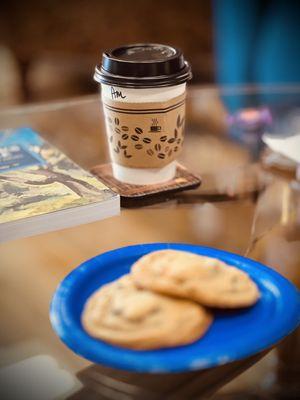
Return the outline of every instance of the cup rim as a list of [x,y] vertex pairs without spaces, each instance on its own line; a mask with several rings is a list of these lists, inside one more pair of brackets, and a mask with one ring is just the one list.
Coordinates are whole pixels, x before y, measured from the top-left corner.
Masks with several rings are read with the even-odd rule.
[[112,74],[103,69],[102,65],[96,65],[94,75],[93,77],[96,82],[104,84],[112,85],[116,85],[122,87],[134,88],[139,89],[148,88],[163,87],[174,86],[179,85],[188,81],[192,79],[192,74],[191,69],[189,63],[185,60],[185,66],[179,73],[170,75],[164,75],[153,77],[126,77],[118,75]]
[[[153,43],[137,43],[117,47],[104,52],[102,58],[102,64],[95,65],[94,80],[100,83],[115,85],[122,87],[141,88],[147,88],[173,86],[181,84],[186,82],[192,78],[192,74],[190,64],[184,59],[182,51],[177,47]],[[133,59],[125,59],[117,56],[118,52],[121,54],[132,48],[139,48],[137,47],[152,48],[159,47],[172,50],[173,54],[167,57],[159,59],[149,59],[145,60]]]

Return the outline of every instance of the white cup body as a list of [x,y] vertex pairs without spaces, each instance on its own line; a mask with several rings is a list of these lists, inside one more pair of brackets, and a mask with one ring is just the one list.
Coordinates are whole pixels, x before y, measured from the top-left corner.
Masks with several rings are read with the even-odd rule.
[[[107,99],[111,101],[116,100],[117,102],[132,103],[138,103],[165,102],[184,94],[186,87],[186,83],[167,87],[151,88],[130,88],[114,86],[114,85],[101,84],[101,97],[104,104]],[[112,162],[113,175],[118,180],[126,183],[139,185],[163,183],[174,178],[176,173],[176,161],[172,161],[161,168],[133,168],[125,166]]]

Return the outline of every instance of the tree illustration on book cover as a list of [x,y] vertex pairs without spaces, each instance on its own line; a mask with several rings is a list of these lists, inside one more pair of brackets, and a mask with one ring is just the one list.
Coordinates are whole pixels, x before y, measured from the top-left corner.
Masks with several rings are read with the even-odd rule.
[[27,127],[15,131],[9,130],[0,132],[0,222],[3,223],[69,208],[106,200],[114,196],[114,193],[110,190],[94,176],[81,168],[70,160],[60,151],[46,142],[37,134]]

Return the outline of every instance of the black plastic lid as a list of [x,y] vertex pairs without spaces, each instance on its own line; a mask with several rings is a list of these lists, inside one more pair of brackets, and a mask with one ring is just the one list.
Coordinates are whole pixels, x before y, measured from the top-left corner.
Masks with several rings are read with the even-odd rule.
[[97,82],[125,87],[140,88],[145,88],[171,86],[183,83],[191,79],[192,75],[190,65],[184,59],[182,52],[178,49],[167,45],[141,43],[143,44],[132,44],[112,49],[103,53],[102,66],[96,65],[94,78]]

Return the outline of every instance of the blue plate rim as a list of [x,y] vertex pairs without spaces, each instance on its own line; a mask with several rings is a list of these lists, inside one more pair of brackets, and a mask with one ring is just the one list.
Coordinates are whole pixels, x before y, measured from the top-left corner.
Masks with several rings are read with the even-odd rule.
[[[183,372],[208,368],[245,358],[272,347],[297,327],[300,322],[300,299],[299,292],[291,282],[274,270],[261,263],[234,253],[206,246],[184,243],[147,243],[121,247],[100,254],[85,261],[69,273],[57,287],[50,305],[50,321],[55,332],[66,345],[77,354],[93,362],[115,368],[137,372],[168,373]],[[82,332],[92,340],[82,329],[78,333],[78,329],[70,329],[73,325],[69,317],[65,312],[63,300],[74,282],[76,283],[81,275],[87,273],[91,274],[100,267],[96,264],[98,260],[104,261],[112,257],[124,256],[133,251],[138,252],[142,251],[149,252],[165,248],[190,251],[218,258],[243,269],[245,266],[258,267],[263,271],[269,274],[286,287],[286,292],[295,300],[294,317],[290,317],[290,322],[275,335],[271,341],[268,336],[252,350],[240,349],[234,355],[231,350],[231,355],[222,354],[218,357],[210,355],[207,359],[195,359],[192,364],[190,359],[185,363],[166,365],[167,363],[156,362],[155,355],[151,363],[151,357],[148,357],[151,365],[145,365],[142,355],[136,350],[122,359],[122,353],[124,349],[106,344],[101,341],[97,341],[97,347],[102,346],[101,353],[93,351],[88,344],[83,341]],[[148,351],[148,355],[155,354],[156,351]]]

